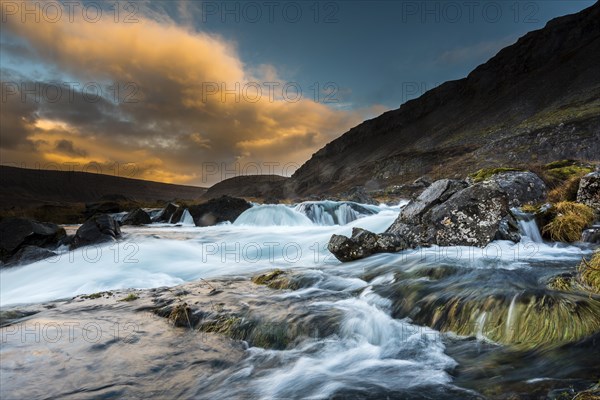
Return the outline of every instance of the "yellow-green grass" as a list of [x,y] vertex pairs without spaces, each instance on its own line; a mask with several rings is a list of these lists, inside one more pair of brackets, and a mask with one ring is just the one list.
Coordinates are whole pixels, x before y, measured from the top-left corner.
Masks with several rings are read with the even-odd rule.
[[574,242],[579,240],[584,229],[593,222],[595,215],[595,210],[586,205],[573,202],[563,201],[555,204],[554,209],[555,217],[546,225],[542,229],[543,234],[549,236],[551,240],[563,242]]

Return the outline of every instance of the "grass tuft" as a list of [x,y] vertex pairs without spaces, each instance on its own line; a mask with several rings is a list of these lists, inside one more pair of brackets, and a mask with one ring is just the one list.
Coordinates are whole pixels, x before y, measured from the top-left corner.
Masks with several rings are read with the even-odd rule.
[[581,234],[584,229],[593,222],[595,213],[593,209],[586,205],[573,202],[564,201],[554,204],[555,217],[547,224],[542,228],[542,233],[554,241],[567,242],[573,242],[577,241],[581,238]]
[[600,294],[600,250],[597,250],[589,261],[583,259],[581,263],[578,268],[579,280],[584,287],[591,292]]
[[119,300],[119,301],[124,302],[128,302],[138,300],[139,298],[140,297],[133,293],[130,293],[129,295],[124,298]]

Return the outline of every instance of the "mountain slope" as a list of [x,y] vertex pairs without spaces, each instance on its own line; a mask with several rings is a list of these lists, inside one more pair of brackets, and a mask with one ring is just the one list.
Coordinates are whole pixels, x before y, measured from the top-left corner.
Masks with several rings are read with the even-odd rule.
[[293,175],[287,186],[288,192],[299,195],[321,192],[337,193],[359,184],[373,189],[410,181],[425,174],[433,178],[461,176],[485,166],[508,165],[512,166],[570,158],[598,160],[600,152],[600,1],[586,10],[552,20],[542,29],[529,33],[460,80],[447,82],[424,95],[378,117],[364,122],[322,148]]
[[206,188],[161,183],[92,173],[39,170],[0,166],[0,185],[3,189],[0,193],[0,207],[5,208],[30,206],[55,203],[78,203],[99,201],[103,197],[114,195],[123,196],[132,200],[152,202],[161,200],[184,199],[194,200],[199,198],[206,192]]

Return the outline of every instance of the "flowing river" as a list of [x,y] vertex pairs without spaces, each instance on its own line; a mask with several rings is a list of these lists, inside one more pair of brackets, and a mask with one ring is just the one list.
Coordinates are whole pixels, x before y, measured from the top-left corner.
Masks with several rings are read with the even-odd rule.
[[[1,399],[68,398],[330,399],[461,399],[498,398],[504,393],[543,398],[551,393],[586,389],[600,377],[599,299],[547,289],[546,283],[552,276],[569,271],[592,251],[587,247],[542,242],[534,221],[520,220],[523,239],[520,243],[498,241],[484,248],[436,247],[379,255],[342,265],[326,249],[331,234],[349,235],[355,226],[382,233],[395,219],[403,203],[393,207],[330,202],[307,202],[297,206],[257,205],[243,213],[234,223],[202,228],[191,225],[189,213],[185,213],[180,224],[155,224],[142,227],[123,227],[124,239],[116,243],[63,251],[55,258],[0,271],[0,304],[3,315],[22,315],[23,319],[2,328],[0,395]],[[184,296],[205,284],[218,293],[211,302],[277,329],[283,341],[233,340],[225,335],[172,326],[169,321],[148,311],[151,296]],[[84,302],[79,295],[130,288],[141,289],[139,304],[102,299]],[[295,283],[280,289],[251,284],[250,277],[278,269]],[[196,298],[197,307],[204,307],[207,295]]]

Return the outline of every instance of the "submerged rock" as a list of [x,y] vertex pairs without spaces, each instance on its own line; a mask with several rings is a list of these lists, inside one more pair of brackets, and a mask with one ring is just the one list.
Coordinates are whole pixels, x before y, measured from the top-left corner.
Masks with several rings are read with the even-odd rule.
[[577,202],[585,204],[593,208],[598,212],[600,212],[600,172],[596,171],[586,175],[580,180],[579,188],[577,194]]
[[521,349],[548,348],[576,342],[600,332],[600,319],[596,318],[600,310],[600,296],[582,292],[564,292],[558,288],[569,287],[574,278],[572,274],[564,274],[548,282],[548,288],[539,287],[537,282],[530,282],[519,271],[497,270],[477,270],[453,266],[441,266],[428,268],[415,268],[397,272],[393,283],[374,287],[374,291],[384,297],[392,300],[392,316],[399,319],[408,317],[418,325],[425,325],[442,332],[452,332],[461,336],[475,337]]
[[376,253],[391,252],[396,252],[407,248],[407,243],[398,236],[393,234],[386,233],[382,234],[376,234],[366,230],[354,227],[352,231],[352,236],[349,238],[342,235],[333,235],[328,244],[328,249],[339,261],[351,261],[363,258]]
[[147,212],[139,208],[130,212],[123,220],[122,225],[143,225],[153,223]]
[[[57,247],[61,239],[67,235],[64,228],[52,223],[41,223],[36,221],[23,218],[6,218],[0,222],[0,260],[4,262],[18,261],[34,253],[41,255],[44,251],[34,251],[31,247],[43,248],[46,247],[52,248]],[[10,259],[20,251],[20,256],[13,260]],[[24,249],[30,247],[27,251]]]
[[250,203],[243,199],[225,195],[219,198],[212,199],[202,204],[190,206],[188,209],[194,220],[195,226],[211,226],[225,221],[234,222],[237,217],[252,206]]
[[100,243],[114,241],[121,236],[121,231],[118,222],[110,216],[106,214],[101,214],[91,218],[82,225],[77,231],[71,244],[71,248],[75,248],[87,245]]
[[6,265],[7,266],[15,266],[27,264],[39,261],[55,256],[56,254],[55,252],[48,249],[35,246],[25,246],[19,249]]

